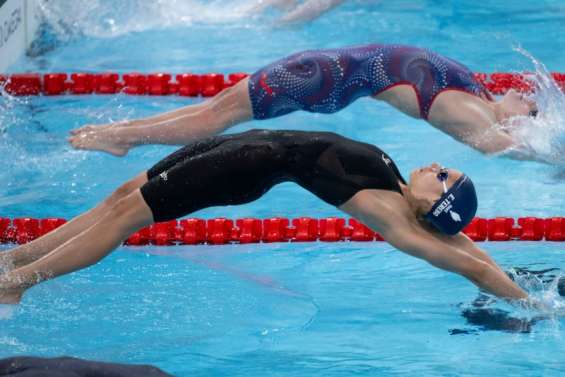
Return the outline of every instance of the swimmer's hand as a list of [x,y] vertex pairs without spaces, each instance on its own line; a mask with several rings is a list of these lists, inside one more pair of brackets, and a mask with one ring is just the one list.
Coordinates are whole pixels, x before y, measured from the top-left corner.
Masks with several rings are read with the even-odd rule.
[[541,301],[530,296],[528,298],[520,300],[517,301],[518,306],[525,309],[532,309],[537,310],[543,312],[547,312],[551,311],[551,307],[545,303]]
[[526,299],[520,300],[516,303],[522,308],[528,310],[534,310],[540,312],[543,317],[565,316],[565,303],[561,300],[556,300],[552,299],[545,301],[538,299],[534,298],[530,296]]

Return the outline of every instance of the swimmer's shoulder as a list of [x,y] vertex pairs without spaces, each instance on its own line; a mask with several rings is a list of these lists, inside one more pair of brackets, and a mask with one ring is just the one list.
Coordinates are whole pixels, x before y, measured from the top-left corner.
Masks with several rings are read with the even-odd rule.
[[456,126],[463,129],[473,128],[472,129],[490,127],[496,123],[496,120],[494,112],[488,103],[488,101],[473,94],[456,90],[446,90],[438,95],[431,107],[428,117],[428,121],[433,125],[443,130],[445,127]]

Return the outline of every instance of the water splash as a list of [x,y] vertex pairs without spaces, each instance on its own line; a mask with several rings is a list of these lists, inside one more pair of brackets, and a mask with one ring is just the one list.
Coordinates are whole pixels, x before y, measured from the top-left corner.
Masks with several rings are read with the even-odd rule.
[[13,96],[6,92],[5,87],[6,83],[0,86],[0,134],[4,135],[9,126],[17,125],[23,123],[22,117],[20,115],[21,112],[17,110],[26,106],[29,102],[29,97],[17,97]]
[[565,316],[565,275],[557,269],[553,269],[540,271],[533,271],[526,269],[518,269],[510,270],[510,275],[517,284],[527,291],[530,297],[537,304],[533,305],[524,305],[519,311],[529,316],[534,316],[557,323],[560,317]]
[[[5,165],[0,177],[4,177],[7,172],[17,171],[36,174],[37,170],[54,173],[61,171],[65,171],[76,164],[75,161],[83,159],[79,153],[72,151],[69,146],[63,150],[51,148],[47,151],[43,150],[35,153],[30,152],[28,144],[34,141],[32,137],[25,136],[31,131],[44,131],[38,133],[39,137],[47,137],[41,141],[53,144],[58,142],[57,138],[50,136],[36,118],[33,109],[37,107],[32,103],[33,97],[18,97],[12,96],[0,88],[0,152],[12,157],[9,165]],[[8,175],[5,182],[11,182]]]
[[470,303],[465,303],[460,305],[462,315],[473,328],[455,329],[450,330],[450,335],[471,334],[478,334],[478,331],[499,331],[517,333],[531,333],[538,324],[544,323],[549,332],[554,334],[560,325],[560,321],[565,315],[565,278],[559,269],[554,268],[536,271],[528,268],[513,268],[507,274],[521,287],[527,291],[532,301],[522,303],[517,305],[508,303],[493,296],[482,292],[477,299]]
[[[0,304],[0,321],[3,320],[8,320],[12,319],[17,309],[17,305],[12,305]],[[5,343],[11,345],[15,345],[16,341],[12,338],[0,338],[0,344]]]
[[556,165],[565,166],[565,96],[543,63],[538,60],[523,48],[518,47],[514,49],[529,59],[534,68],[534,72],[525,74],[525,78],[534,86],[535,90],[529,97],[536,102],[539,112],[536,118],[520,116],[511,118],[507,123],[500,127],[510,133],[522,146],[515,149],[518,153],[522,151],[538,160]]
[[118,2],[111,0],[61,0],[55,1],[41,0],[40,5],[44,18],[49,26],[59,39],[66,40],[79,36],[102,38],[113,38],[127,33],[191,25],[197,23],[229,23],[241,20],[245,22],[257,0],[246,0],[232,1],[226,8],[226,2],[219,0],[206,1],[188,0],[123,0]]

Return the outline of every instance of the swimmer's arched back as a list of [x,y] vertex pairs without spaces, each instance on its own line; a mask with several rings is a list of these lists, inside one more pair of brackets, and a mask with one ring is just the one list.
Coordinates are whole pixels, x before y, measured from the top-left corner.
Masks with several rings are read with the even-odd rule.
[[[260,69],[248,78],[225,90],[208,101],[144,119],[97,126],[86,126],[72,132],[70,142],[75,148],[103,151],[122,156],[135,146],[146,144],[161,144],[184,145],[198,138],[222,132],[237,124],[255,119],[268,119],[299,110],[322,113],[331,113],[339,111],[363,96],[383,101],[411,116],[422,119],[456,139],[484,153],[504,153],[520,159],[537,159],[536,155],[510,134],[496,125],[516,116],[527,116],[536,109],[536,104],[512,90],[497,102],[465,66],[453,60],[422,48],[407,46],[373,44],[325,50],[302,51],[274,62]],[[379,132],[377,125],[374,132]]]

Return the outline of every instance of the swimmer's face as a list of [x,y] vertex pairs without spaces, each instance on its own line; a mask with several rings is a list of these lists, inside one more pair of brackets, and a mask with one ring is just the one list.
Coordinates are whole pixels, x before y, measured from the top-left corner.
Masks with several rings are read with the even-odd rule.
[[535,101],[528,98],[523,94],[518,92],[511,88],[503,97],[500,101],[500,105],[502,109],[503,116],[503,120],[516,116],[535,116],[537,113],[537,107]]
[[[442,166],[437,163],[433,163],[428,166],[422,167],[411,172],[408,187],[413,197],[416,199],[418,212],[423,213],[427,213],[444,192],[444,184],[437,178]],[[447,189],[448,189],[464,174],[457,170],[449,168],[447,171],[448,176],[447,181],[445,181]]]

